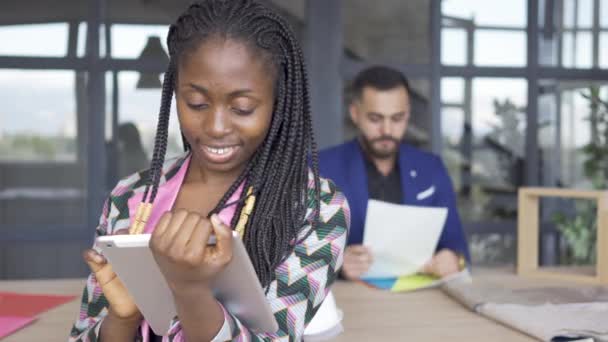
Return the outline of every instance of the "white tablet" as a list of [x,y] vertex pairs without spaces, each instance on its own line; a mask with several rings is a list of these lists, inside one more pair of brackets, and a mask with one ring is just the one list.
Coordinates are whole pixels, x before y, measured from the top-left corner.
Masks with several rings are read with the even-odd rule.
[[[163,276],[158,267],[149,247],[150,234],[141,234],[137,235],[122,235],[102,236],[97,238],[96,245],[111,264],[116,274],[124,283],[144,317],[150,325],[155,334],[162,336],[167,334],[171,321],[177,314],[172,294]],[[213,291],[216,298],[229,312],[238,317],[241,322],[250,329],[257,332],[268,332],[272,333],[278,331],[278,326],[244,246],[237,233],[233,231],[233,258],[227,266],[217,277],[213,282]],[[216,239],[212,236],[209,243],[214,244]]]

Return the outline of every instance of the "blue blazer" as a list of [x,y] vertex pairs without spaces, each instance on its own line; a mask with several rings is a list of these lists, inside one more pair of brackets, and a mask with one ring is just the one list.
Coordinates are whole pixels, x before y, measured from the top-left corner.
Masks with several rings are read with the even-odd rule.
[[[398,160],[402,186],[403,204],[419,206],[448,207],[448,214],[446,222],[438,243],[437,250],[446,248],[464,255],[470,263],[468,247],[457,210],[453,186],[446,169],[440,158],[433,154],[424,152],[406,144],[400,144]],[[348,244],[362,244],[367,204],[369,199],[367,173],[365,168],[363,152],[358,142],[355,140],[321,151],[319,158],[320,176],[332,179],[345,195],[349,203],[351,211],[351,222]]]

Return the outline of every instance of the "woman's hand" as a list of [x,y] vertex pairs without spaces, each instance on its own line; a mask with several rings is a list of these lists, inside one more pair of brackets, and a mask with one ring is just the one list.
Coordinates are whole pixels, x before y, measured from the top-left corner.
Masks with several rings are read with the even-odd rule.
[[[210,291],[211,280],[229,263],[232,257],[232,230],[221,222],[217,215],[213,215],[210,220],[196,213],[189,212],[185,210],[178,210],[174,212],[166,212],[161,218],[152,235],[150,242],[150,247],[158,265],[173,292]],[[216,237],[216,245],[208,245],[209,236],[213,233]]]
[[[102,290],[105,297],[109,302],[108,314],[117,321],[130,322],[138,324],[143,318],[135,303],[122,282],[113,271],[111,266],[103,256],[92,249],[88,249],[83,252],[83,258],[90,268]],[[121,230],[116,233],[116,235],[124,234],[128,234],[127,230]]]

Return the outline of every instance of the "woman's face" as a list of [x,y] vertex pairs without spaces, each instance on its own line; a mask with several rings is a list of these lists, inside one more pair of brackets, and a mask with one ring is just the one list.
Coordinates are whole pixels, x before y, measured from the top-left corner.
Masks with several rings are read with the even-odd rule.
[[271,122],[274,100],[274,74],[266,64],[266,59],[252,52],[249,46],[237,40],[216,38],[205,39],[193,52],[181,56],[178,68],[178,82],[176,88],[176,104],[181,129],[192,150],[192,161],[204,170],[212,172],[241,172],[265,138]]

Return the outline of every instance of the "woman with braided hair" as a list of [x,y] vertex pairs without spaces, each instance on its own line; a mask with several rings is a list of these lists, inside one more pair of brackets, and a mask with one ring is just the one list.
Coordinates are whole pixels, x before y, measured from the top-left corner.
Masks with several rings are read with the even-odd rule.
[[[348,203],[331,181],[319,178],[316,146],[313,138],[307,77],[301,49],[285,21],[270,9],[254,0],[204,0],[191,5],[169,29],[168,42],[170,62],[164,77],[156,140],[150,168],[120,181],[105,204],[96,235],[119,234],[123,231],[152,234],[150,246],[159,267],[172,291],[178,314],[165,336],[155,336],[105,259],[93,250],[85,251],[84,257],[92,271],[84,291],[80,313],[70,335],[70,341],[220,341],[229,340],[248,341],[301,340],[305,328],[323,301],[341,265],[349,219]],[[253,333],[213,297],[209,283],[230,261],[232,250],[230,239],[231,229],[240,233],[279,326],[278,332]],[[174,93],[179,122],[186,151],[176,159],[165,161],[170,108]],[[211,233],[216,235],[217,243],[214,247],[205,245]]]

